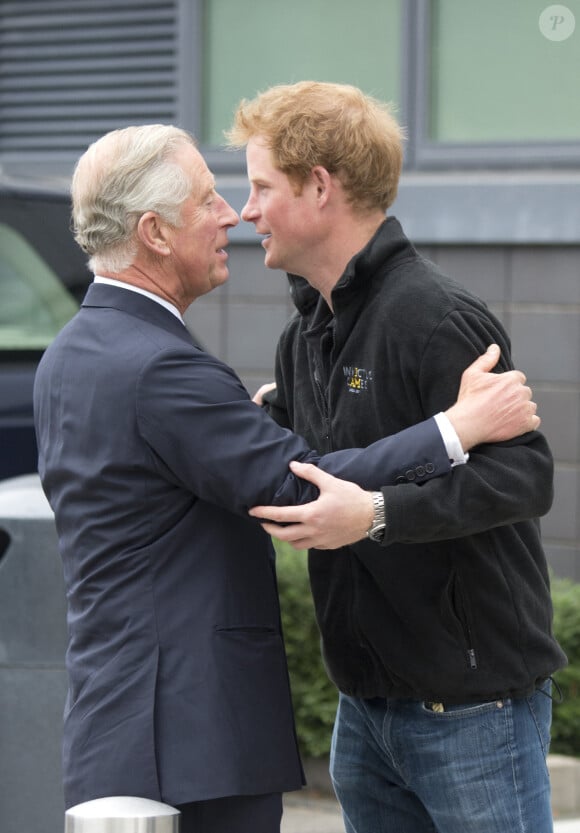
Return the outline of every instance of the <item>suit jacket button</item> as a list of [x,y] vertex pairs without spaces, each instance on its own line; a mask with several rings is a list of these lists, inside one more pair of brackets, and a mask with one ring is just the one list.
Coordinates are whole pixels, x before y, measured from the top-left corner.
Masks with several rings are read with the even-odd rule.
[[434,473],[435,469],[434,465],[431,463],[427,463],[425,467],[425,469],[426,473],[430,474]]
[[426,471],[425,467],[421,466],[417,466],[415,470],[418,477],[422,477],[425,475]]
[[415,471],[411,469],[408,469],[405,474],[407,481],[412,481],[417,478],[416,477]]

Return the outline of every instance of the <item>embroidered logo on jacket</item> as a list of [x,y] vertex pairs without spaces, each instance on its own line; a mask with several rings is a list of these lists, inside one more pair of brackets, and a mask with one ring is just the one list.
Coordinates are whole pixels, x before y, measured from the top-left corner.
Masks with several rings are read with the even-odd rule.
[[362,368],[347,366],[343,366],[343,372],[346,379],[347,387],[350,393],[358,394],[364,391],[368,390],[369,386],[373,379],[373,371]]

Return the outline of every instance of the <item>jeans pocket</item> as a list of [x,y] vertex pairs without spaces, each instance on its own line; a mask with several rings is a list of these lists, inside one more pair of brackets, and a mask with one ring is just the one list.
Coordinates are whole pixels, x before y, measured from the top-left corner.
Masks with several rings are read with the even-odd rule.
[[431,702],[423,702],[423,709],[427,712],[433,715],[434,719],[452,720],[456,720],[472,718],[476,718],[485,714],[491,712],[504,708],[509,701],[505,700],[498,700],[494,701],[476,702],[471,703],[447,705],[443,703]]
[[547,756],[550,745],[550,736],[552,713],[551,680],[547,680],[538,687],[527,699],[528,706],[535,723],[544,754]]

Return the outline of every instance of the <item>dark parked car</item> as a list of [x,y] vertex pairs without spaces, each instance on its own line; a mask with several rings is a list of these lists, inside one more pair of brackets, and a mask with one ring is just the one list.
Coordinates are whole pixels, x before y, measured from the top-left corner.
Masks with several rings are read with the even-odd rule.
[[70,206],[67,182],[15,180],[0,174],[0,479],[36,471],[37,455],[33,424],[32,395],[34,373],[43,351],[57,333],[76,311],[92,277],[86,265],[86,257],[74,241],[70,229]]

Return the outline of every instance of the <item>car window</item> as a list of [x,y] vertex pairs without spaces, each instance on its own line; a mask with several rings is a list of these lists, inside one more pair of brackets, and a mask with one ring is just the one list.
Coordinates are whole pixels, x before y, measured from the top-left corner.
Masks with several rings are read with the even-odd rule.
[[0,350],[15,350],[44,349],[78,309],[78,304],[64,286],[58,277],[19,232],[0,222]]

